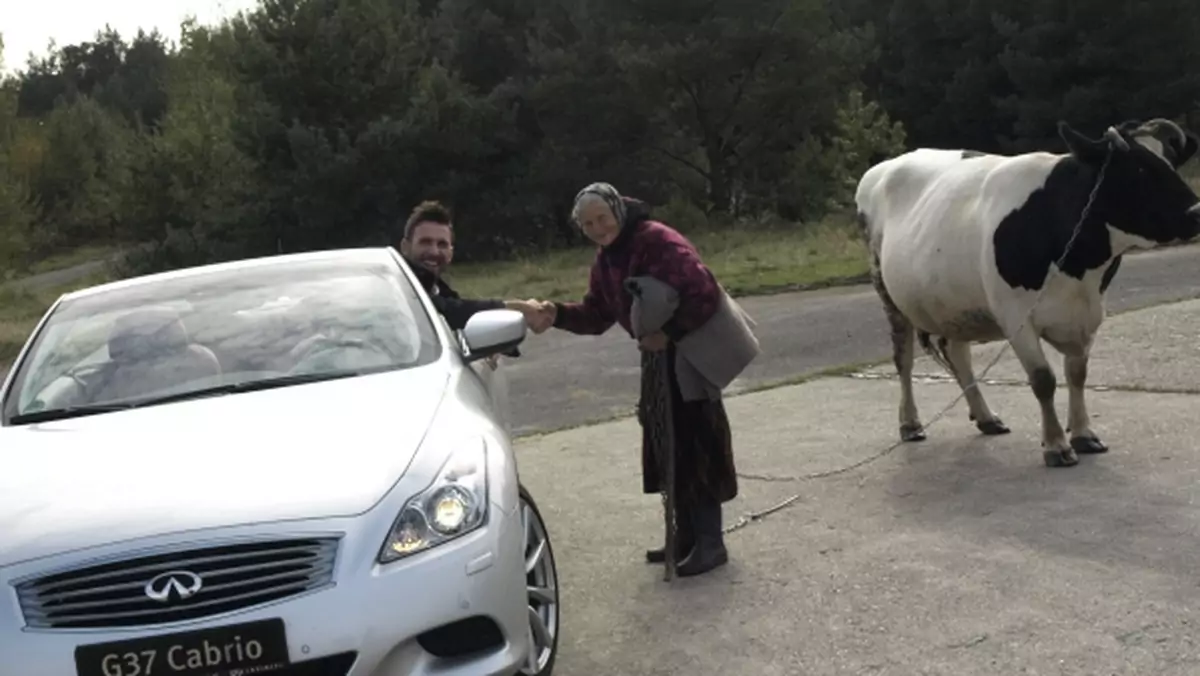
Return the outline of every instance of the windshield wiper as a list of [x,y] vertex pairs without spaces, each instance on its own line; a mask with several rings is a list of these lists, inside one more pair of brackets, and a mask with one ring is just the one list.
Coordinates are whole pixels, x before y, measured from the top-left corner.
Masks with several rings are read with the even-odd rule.
[[102,404],[83,405],[25,413],[12,416],[9,424],[21,424],[45,422],[102,413],[112,412],[187,400],[244,392],[264,390],[300,384],[340,379],[361,375],[364,371],[351,370],[331,372],[298,374],[260,380],[251,380],[220,385],[136,400]]
[[352,377],[361,374],[360,370],[297,374],[268,379],[243,381],[137,400],[131,403],[131,407],[140,407],[219,395],[264,390],[294,385]]
[[112,412],[134,408],[136,404],[128,403],[115,403],[111,404],[96,404],[75,406],[37,411],[13,415],[10,419],[10,424],[23,424],[45,422],[89,415]]

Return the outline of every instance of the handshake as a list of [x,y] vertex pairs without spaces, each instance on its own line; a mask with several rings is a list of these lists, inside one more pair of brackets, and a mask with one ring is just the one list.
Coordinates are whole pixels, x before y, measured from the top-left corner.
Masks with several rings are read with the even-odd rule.
[[541,334],[553,326],[557,313],[555,304],[550,301],[541,301],[533,299],[527,300],[513,300],[505,301],[505,308],[519,311],[523,314],[528,325],[534,333]]

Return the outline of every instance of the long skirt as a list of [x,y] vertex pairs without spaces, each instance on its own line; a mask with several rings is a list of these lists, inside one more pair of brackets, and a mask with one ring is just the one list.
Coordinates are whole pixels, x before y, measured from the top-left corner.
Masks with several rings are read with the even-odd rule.
[[642,352],[642,394],[639,404],[639,417],[643,430],[642,457],[643,492],[649,494],[663,492],[663,474],[660,470],[658,446],[662,441],[654,432],[655,424],[666,414],[656,394],[661,376],[661,359],[666,361],[670,389],[676,472],[675,490],[677,499],[692,504],[724,503],[737,497],[738,487],[729,421],[721,399],[686,402],[682,400],[675,371],[675,347],[670,344],[667,350],[656,353]]

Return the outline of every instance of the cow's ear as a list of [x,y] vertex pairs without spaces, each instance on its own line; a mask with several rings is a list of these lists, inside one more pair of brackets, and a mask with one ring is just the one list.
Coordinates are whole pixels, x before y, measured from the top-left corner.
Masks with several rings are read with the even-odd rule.
[[1057,127],[1059,135],[1066,144],[1071,154],[1081,161],[1087,163],[1099,163],[1104,161],[1108,150],[1109,143],[1107,139],[1094,140],[1086,137],[1074,129],[1067,122],[1059,120]]
[[1188,162],[1200,149],[1200,139],[1194,134],[1190,132],[1185,132],[1186,140],[1182,148],[1177,151],[1174,164],[1177,169]]

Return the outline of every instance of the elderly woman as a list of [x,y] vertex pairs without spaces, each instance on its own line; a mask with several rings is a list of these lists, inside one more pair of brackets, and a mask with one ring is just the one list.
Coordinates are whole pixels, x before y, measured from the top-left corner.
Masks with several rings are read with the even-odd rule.
[[[665,477],[659,462],[662,436],[673,437],[675,488],[676,573],[680,576],[699,575],[728,562],[722,531],[722,504],[734,498],[738,491],[729,424],[719,391],[757,354],[758,345],[747,325],[728,322],[736,308],[688,240],[673,228],[651,219],[643,202],[622,197],[612,185],[596,182],[577,194],[572,216],[587,237],[600,247],[590,272],[589,287],[581,302],[546,304],[553,327],[577,334],[600,335],[618,322],[642,349],[643,382],[638,417],[643,427],[642,460],[644,493],[662,493]],[[638,318],[638,280],[655,284],[670,297],[670,304],[642,308],[642,315],[665,314],[655,331]],[[656,563],[666,559],[664,548],[647,551],[647,560]],[[654,393],[661,384],[664,395],[669,389],[669,405]],[[680,363],[687,367],[689,387],[681,380]],[[709,327],[737,325],[738,333]]]

